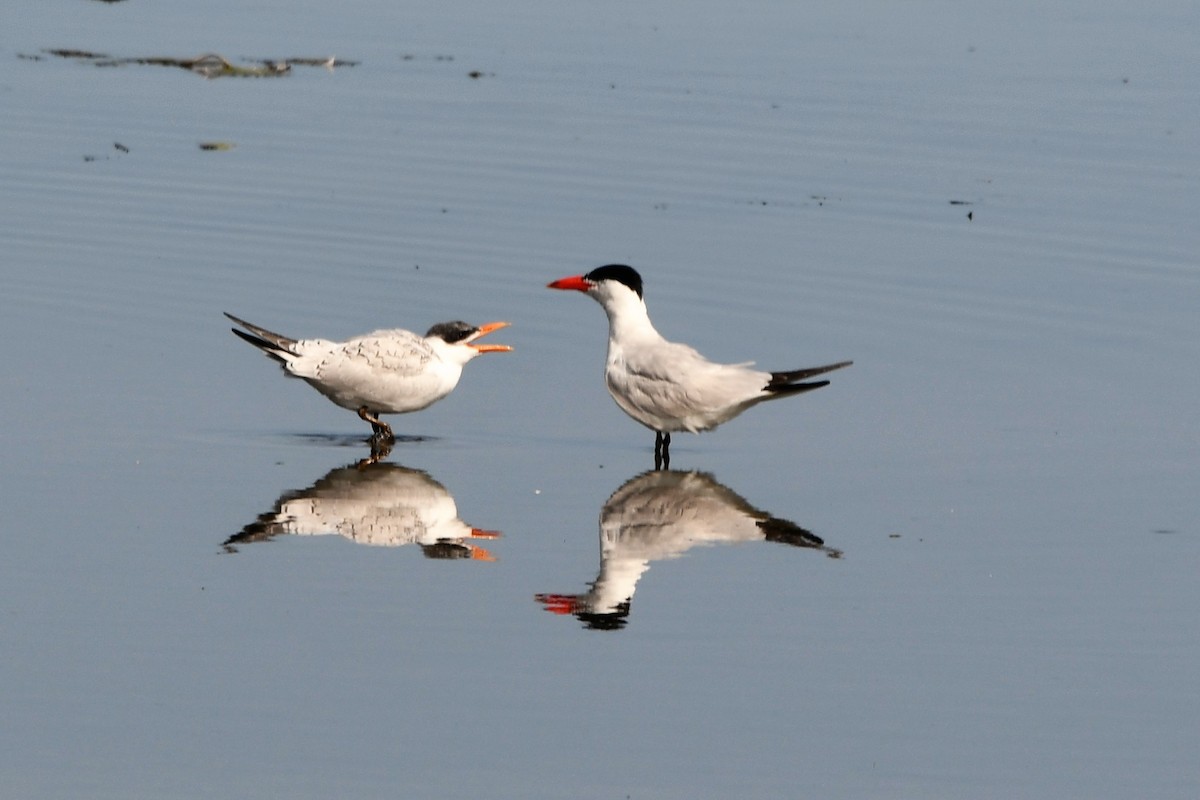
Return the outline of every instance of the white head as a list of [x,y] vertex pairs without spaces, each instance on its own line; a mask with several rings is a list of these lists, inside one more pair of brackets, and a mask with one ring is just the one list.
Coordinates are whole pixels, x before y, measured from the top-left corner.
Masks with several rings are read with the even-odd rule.
[[643,282],[639,273],[630,266],[618,264],[611,264],[594,269],[586,274],[563,278],[548,284],[549,288],[580,291],[590,296],[603,306],[611,321],[617,318],[634,318],[646,316],[646,308],[643,297]]

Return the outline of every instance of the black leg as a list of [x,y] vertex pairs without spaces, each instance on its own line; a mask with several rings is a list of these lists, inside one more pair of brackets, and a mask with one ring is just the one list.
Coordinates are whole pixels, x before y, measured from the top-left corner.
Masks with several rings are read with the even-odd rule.
[[670,454],[669,456],[670,434],[656,431],[655,456],[655,470],[669,470]]

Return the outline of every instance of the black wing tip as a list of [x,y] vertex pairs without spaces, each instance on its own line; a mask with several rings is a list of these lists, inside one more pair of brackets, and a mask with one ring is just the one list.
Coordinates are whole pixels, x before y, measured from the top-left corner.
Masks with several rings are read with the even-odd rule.
[[279,349],[273,343],[237,328],[230,328],[231,332],[240,338],[256,347],[267,350]]
[[830,384],[829,380],[817,381],[818,382],[769,384],[764,389],[775,396],[783,396],[802,393],[821,388]]
[[269,357],[283,363],[286,361],[284,355],[295,355],[289,351],[268,340],[259,337],[236,328],[231,328],[232,333],[253,346],[260,350]]
[[293,356],[297,355],[293,348],[297,341],[248,322],[227,312],[222,312],[225,316],[245,330],[231,329],[234,334],[272,356],[282,352]]
[[249,330],[253,330],[257,328],[255,325],[228,312],[222,311],[223,315],[236,324]]
[[[844,361],[817,367],[790,371],[773,372],[769,381],[765,388],[772,391],[785,390],[792,386],[801,385],[797,382],[853,365],[853,361]],[[818,384],[814,384],[809,388],[818,388],[829,383],[825,381]]]

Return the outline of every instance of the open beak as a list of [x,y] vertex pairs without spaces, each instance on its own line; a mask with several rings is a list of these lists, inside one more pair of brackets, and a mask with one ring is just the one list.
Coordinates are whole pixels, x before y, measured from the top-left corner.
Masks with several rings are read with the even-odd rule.
[[470,535],[473,538],[496,539],[500,538],[502,534],[498,531],[493,531],[475,528],[472,527]]
[[594,285],[586,280],[583,275],[577,275],[558,279],[548,284],[547,288],[566,290],[574,290],[586,292]]
[[535,594],[535,601],[541,603],[547,611],[555,614],[564,615],[573,613],[576,609],[578,605],[578,596],[551,593]]
[[494,562],[498,559],[484,548],[473,546],[468,546],[470,553],[470,559],[473,560],[488,562]]
[[479,330],[466,344],[480,353],[495,352],[507,352],[513,349],[511,346],[499,344],[475,344],[476,340],[496,330],[509,326],[512,323],[504,322],[492,322],[479,326]]

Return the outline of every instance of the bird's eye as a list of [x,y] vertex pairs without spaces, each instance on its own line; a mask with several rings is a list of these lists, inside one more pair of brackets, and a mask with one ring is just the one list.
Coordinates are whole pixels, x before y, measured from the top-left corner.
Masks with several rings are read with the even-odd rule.
[[431,337],[435,336],[450,344],[455,344],[468,338],[478,330],[468,323],[455,321],[437,324],[430,328],[426,336]]

